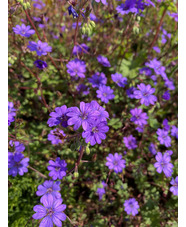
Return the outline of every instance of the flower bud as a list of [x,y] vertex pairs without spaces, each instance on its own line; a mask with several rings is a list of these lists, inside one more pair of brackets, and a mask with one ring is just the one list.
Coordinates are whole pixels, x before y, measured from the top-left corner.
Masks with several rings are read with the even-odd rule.
[[89,155],[90,154],[90,150],[89,146],[86,146],[86,154]]
[[79,177],[79,173],[78,172],[74,172],[74,177],[77,178]]

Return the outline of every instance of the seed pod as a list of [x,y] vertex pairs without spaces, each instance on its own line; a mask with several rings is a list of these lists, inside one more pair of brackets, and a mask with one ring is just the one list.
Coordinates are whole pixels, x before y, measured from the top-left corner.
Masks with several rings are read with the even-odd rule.
[[96,26],[95,22],[91,20],[90,23],[90,24],[94,29]]
[[86,32],[88,36],[91,36],[92,31],[92,27],[91,29],[88,27],[87,26]]
[[25,4],[27,5],[27,9],[31,8],[30,7],[30,3],[28,2]]
[[84,28],[83,26],[81,30],[82,34],[85,34],[86,32],[85,26]]
[[90,154],[90,150],[89,146],[86,146],[86,154],[89,155]]

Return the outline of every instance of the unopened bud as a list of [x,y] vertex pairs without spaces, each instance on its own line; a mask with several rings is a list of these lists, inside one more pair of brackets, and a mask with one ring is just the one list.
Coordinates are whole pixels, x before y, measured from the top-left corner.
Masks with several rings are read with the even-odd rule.
[[74,172],[74,177],[77,178],[79,177],[79,173],[78,172]]

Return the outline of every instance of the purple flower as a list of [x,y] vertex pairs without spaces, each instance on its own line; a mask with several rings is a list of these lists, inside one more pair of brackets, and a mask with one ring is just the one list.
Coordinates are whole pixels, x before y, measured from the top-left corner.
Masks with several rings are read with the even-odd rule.
[[101,1],[103,3],[101,4],[108,5],[107,1],[105,0],[94,0],[98,3]]
[[117,12],[121,14],[122,15],[124,15],[130,13],[130,12],[133,13],[137,14],[141,9],[143,12],[145,5],[146,4],[141,1],[143,0],[126,0],[125,3],[123,3],[116,8]]
[[68,126],[67,122],[68,118],[66,114],[68,111],[68,109],[66,105],[62,105],[64,106],[58,107],[55,108],[55,112],[51,112],[49,116],[51,117],[47,122],[47,123],[49,126],[50,127],[55,126],[59,124],[60,124],[64,127],[66,128]]
[[134,138],[131,134],[130,136],[126,137],[123,137],[123,141],[125,145],[128,149],[135,149],[137,147],[136,142],[135,136]]
[[59,184],[60,186],[60,182],[59,181],[55,182],[51,180],[48,180],[43,183],[43,184],[38,186],[38,191],[36,193],[37,196],[42,196],[40,200],[41,204],[42,202],[43,204],[45,199],[46,201],[49,194],[53,196],[54,199],[58,199],[61,198],[61,194],[58,192],[61,190]]
[[150,152],[154,155],[156,154],[156,148],[154,144],[152,143],[150,143],[149,147],[148,147]]
[[88,103],[80,102],[80,111],[78,107],[72,107],[67,110],[69,110],[67,114],[68,117],[70,117],[68,121],[68,125],[74,125],[74,130],[77,130],[82,124],[83,129],[86,130],[91,122],[95,120],[95,119],[99,114],[99,112],[95,110],[92,110],[91,105]]
[[24,24],[20,25],[17,25],[14,27],[13,28],[14,33],[18,34],[24,37],[28,37],[27,38],[34,34],[36,32],[32,29],[30,29],[30,26],[27,26]]
[[87,95],[91,92],[89,92],[89,87],[83,84],[78,84],[80,85],[76,86],[76,90],[80,93],[82,93],[83,95]]
[[43,201],[43,205],[38,205],[34,206],[33,210],[36,212],[32,217],[35,219],[43,219],[40,223],[39,227],[53,227],[53,222],[57,227],[61,227],[62,225],[61,221],[65,221],[66,219],[66,215],[62,212],[66,209],[66,205],[61,203],[64,201],[60,198],[55,200],[51,194],[49,194]]
[[19,143],[21,142],[15,141],[10,140],[9,144],[10,144],[11,147],[15,147],[15,151],[19,153],[19,152],[23,152],[25,149],[25,148],[24,144]]
[[167,150],[164,152],[170,156],[174,153],[173,152],[172,150]]
[[101,99],[102,102],[107,103],[110,101],[108,100],[114,99],[115,95],[113,93],[114,91],[108,86],[103,85],[98,88],[100,89],[96,91],[97,93],[97,97]]
[[125,86],[127,83],[127,78],[125,77],[122,76],[124,75],[117,73],[113,74],[111,74],[112,80],[120,87],[125,87]]
[[66,173],[67,167],[66,169],[67,163],[66,164],[65,160],[62,160],[58,157],[55,162],[51,160],[49,162],[50,165],[46,168],[50,171],[49,176],[52,177],[53,180],[60,179],[62,179],[65,175],[66,177]]
[[135,128],[138,132],[142,133],[144,130],[144,125],[140,126],[139,126]]
[[140,75],[141,74],[145,74],[147,76],[151,76],[152,74],[152,73],[151,69],[147,67],[143,67],[143,68],[139,70]]
[[35,66],[40,69],[43,69],[47,67],[47,63],[44,61],[40,60],[36,60],[34,63]]
[[162,52],[161,51],[159,47],[155,46],[154,48],[153,46],[153,50],[157,52],[158,53]]
[[170,125],[169,127],[168,121],[169,120],[165,119],[163,121],[163,127],[165,131],[169,131],[170,129]]
[[170,183],[172,186],[171,185],[170,190],[173,194],[174,195],[178,196],[178,176],[174,179],[173,177],[172,180],[171,179]]
[[32,1],[37,2],[33,4],[34,7],[41,10],[42,9],[45,7],[45,3],[44,3],[40,0],[34,0]]
[[173,18],[174,18],[175,21],[178,22],[178,13],[170,13],[169,11],[169,16]]
[[150,68],[154,69],[154,71],[157,75],[161,75],[164,80],[167,79],[167,74],[166,76],[165,70],[166,68],[162,66],[161,67],[161,62],[159,61],[155,58],[154,59],[150,61],[151,62],[144,64]]
[[172,168],[174,167],[172,163],[170,163],[171,157],[170,159],[170,155],[169,155],[166,153],[164,153],[163,156],[161,152],[160,152],[159,151],[155,157],[157,161],[154,165],[155,168],[158,168],[155,170],[159,173],[161,173],[163,171],[166,177],[170,177],[171,176],[173,171]]
[[70,5],[68,8],[69,15],[71,15],[72,13],[73,18],[77,18],[78,16],[78,14],[72,6]]
[[105,193],[105,189],[103,188],[98,188],[97,191],[96,191],[99,196],[99,200],[102,200],[102,198]]
[[134,91],[137,90],[136,88],[132,86],[133,87],[131,87],[128,89],[126,91],[127,96],[132,99],[135,98]]
[[123,205],[124,205],[125,209],[124,209],[129,216],[131,213],[134,217],[137,213],[138,214],[139,205],[137,201],[136,202],[135,198],[131,198],[127,200],[126,200]]
[[157,133],[159,142],[161,143],[159,144],[163,144],[167,147],[170,147],[171,145],[171,139],[168,134],[170,132],[163,130],[165,129],[158,129],[156,133]]
[[105,108],[104,108],[98,104],[94,99],[93,102],[92,100],[90,104],[92,109],[92,110],[96,110],[100,113],[99,114],[96,118],[96,120],[101,121],[99,122],[106,121],[107,121],[107,118],[109,118],[109,115],[107,111],[105,111]]
[[106,163],[106,167],[107,165],[110,170],[114,170],[117,173],[122,172],[122,171],[125,167],[125,165],[126,161],[122,159],[122,155],[120,155],[117,153],[113,154],[115,155],[109,154],[106,158],[107,162]]
[[79,54],[86,53],[85,50],[88,52],[90,49],[86,44],[82,43],[81,45],[74,46],[73,50],[73,54],[75,55]]
[[136,99],[141,99],[140,103],[146,105],[144,106],[149,106],[150,104],[155,105],[153,104],[157,101],[157,97],[155,95],[151,95],[155,92],[155,88],[151,88],[151,85],[146,85],[142,83],[139,85],[137,85],[137,86],[139,90],[135,90],[134,93]]
[[47,52],[51,52],[52,51],[52,47],[47,45],[49,44],[45,42],[41,42],[39,39],[37,43],[32,41],[29,41],[29,44],[31,44],[27,46],[30,50],[31,51],[36,51],[37,55],[39,56],[43,55],[47,55]]
[[16,153],[18,152],[14,153],[8,152],[8,165],[9,171],[8,169],[8,174],[13,176],[14,177],[18,175],[16,174],[22,175],[20,176],[24,175],[24,173],[28,172],[27,165],[28,167],[29,158],[24,158],[24,155],[21,153]]
[[165,82],[165,86],[171,90],[175,90],[175,86],[174,85],[173,80],[166,79]]
[[91,146],[94,146],[96,143],[101,144],[101,140],[107,139],[106,138],[106,137],[105,133],[108,132],[109,128],[107,125],[108,124],[104,121],[102,122],[96,121],[94,122],[88,126],[87,130],[82,133],[82,137],[85,138],[85,142],[87,143],[90,142]]
[[101,55],[100,54],[97,58],[98,62],[104,66],[107,67],[111,67],[110,63],[107,58]]
[[178,140],[178,128],[176,126],[172,126],[171,133],[171,135],[177,138]]
[[66,142],[65,141],[64,139],[66,135],[63,131],[64,130],[55,129],[53,131],[52,129],[48,135],[48,140],[51,141],[52,144],[57,144],[55,145],[62,143]]
[[147,122],[146,120],[148,119],[148,118],[147,114],[142,112],[142,109],[138,108],[133,108],[135,109],[131,109],[130,112],[132,116],[130,120],[136,124],[140,126],[142,126],[148,123]]
[[169,91],[165,91],[163,95],[162,96],[163,99],[165,100],[169,100],[170,99],[170,95]]
[[101,184],[102,187],[97,189],[97,193],[99,196],[99,200],[103,200],[102,199],[103,194],[105,194],[105,189],[103,188],[107,187],[107,185],[103,180]]
[[89,82],[91,83],[93,88],[96,87],[100,88],[99,87],[99,86],[104,85],[107,83],[107,79],[104,73],[100,72],[102,73],[96,72],[97,73],[93,74],[91,78],[88,78]]
[[73,77],[75,77],[76,76],[81,78],[85,78],[86,66],[85,62],[78,59],[73,59],[75,60],[70,60],[72,61],[68,62],[66,66],[67,66],[67,73],[71,74],[69,75]]
[[12,121],[13,123],[15,121],[14,117],[16,116],[16,109],[14,108],[14,104],[12,102],[8,102],[8,126],[10,126]]

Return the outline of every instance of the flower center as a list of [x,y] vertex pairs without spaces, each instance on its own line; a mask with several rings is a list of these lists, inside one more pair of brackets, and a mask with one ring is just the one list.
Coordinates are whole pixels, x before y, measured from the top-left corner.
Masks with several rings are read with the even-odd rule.
[[51,193],[53,191],[52,188],[48,188],[47,191],[47,193]]
[[56,169],[54,170],[59,171],[61,167],[58,166],[54,168]]
[[47,215],[52,216],[54,212],[52,209],[47,209]]
[[103,96],[106,97],[107,97],[107,93],[103,93]]
[[93,127],[92,130],[93,133],[98,133],[98,131],[97,127]]

